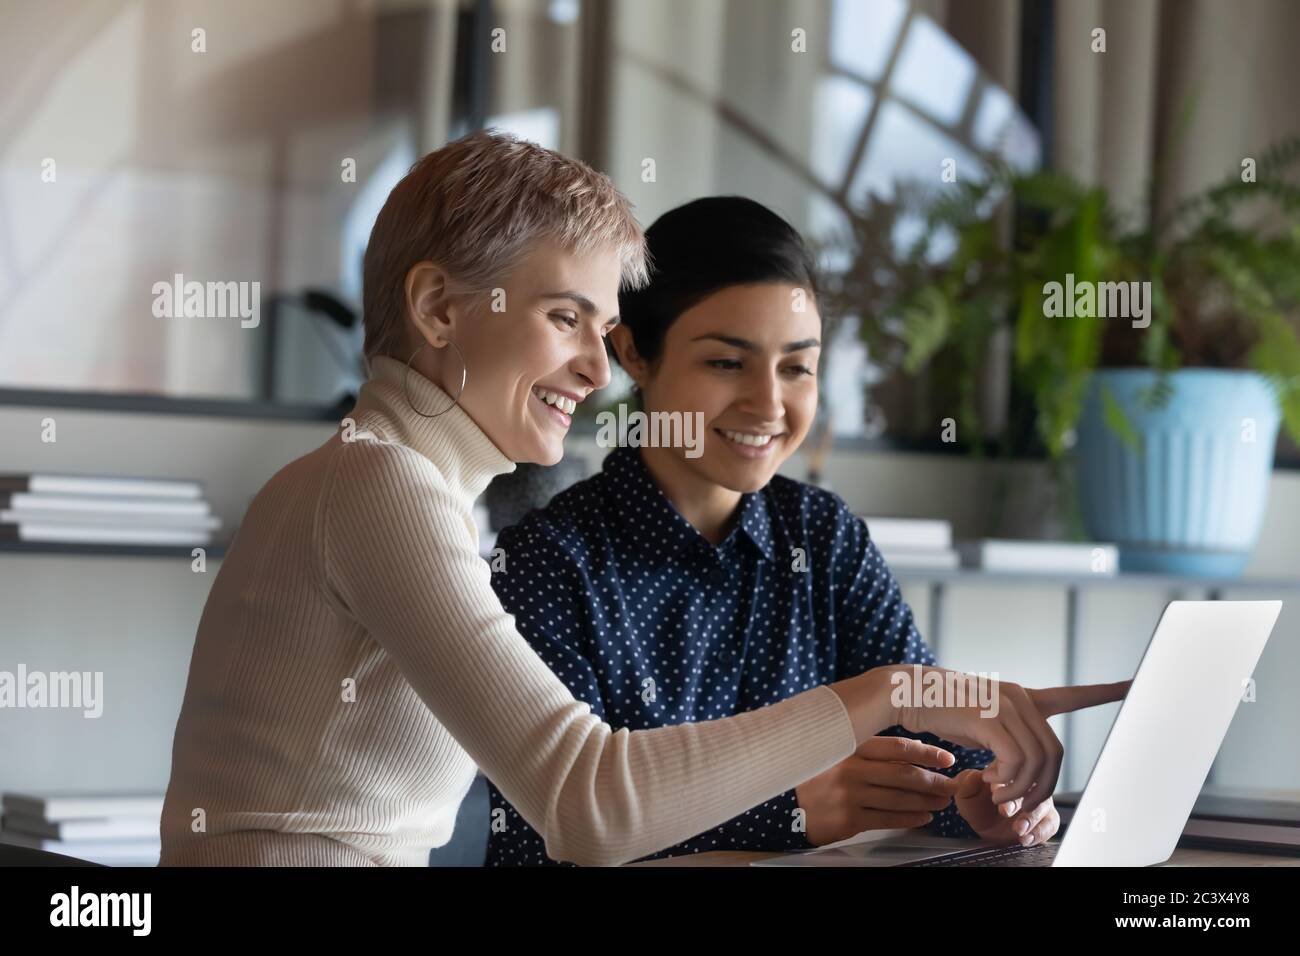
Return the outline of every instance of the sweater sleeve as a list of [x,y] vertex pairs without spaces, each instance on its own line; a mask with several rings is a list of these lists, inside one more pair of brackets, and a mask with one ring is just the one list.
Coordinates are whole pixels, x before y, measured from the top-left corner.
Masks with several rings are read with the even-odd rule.
[[489,566],[479,557],[468,503],[456,499],[431,461],[405,446],[363,440],[339,443],[332,457],[321,504],[318,528],[326,588],[390,656],[426,705],[533,828],[542,834],[550,857],[590,865],[610,865],[636,859],[709,829],[825,770],[854,751],[855,739],[849,715],[835,692],[824,685],[765,708],[721,720],[638,731],[614,730],[574,697],[522,638],[491,588]]

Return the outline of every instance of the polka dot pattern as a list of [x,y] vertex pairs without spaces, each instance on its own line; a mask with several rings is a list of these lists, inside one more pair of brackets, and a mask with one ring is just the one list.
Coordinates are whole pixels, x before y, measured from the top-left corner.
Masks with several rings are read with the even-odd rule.
[[[618,448],[609,454],[600,473],[567,489],[497,537],[505,562],[492,576],[494,588],[521,633],[576,696],[613,727],[637,730],[726,717],[773,703],[818,686],[888,663],[937,663],[914,625],[913,615],[861,519],[834,493],[778,476],[759,492],[743,495],[733,531],[714,547],[677,512],[651,478],[635,448]],[[713,829],[646,859],[718,850],[789,850],[810,848],[798,824],[796,792],[791,790]],[[493,827],[488,842],[487,866],[553,865],[537,832],[490,786]],[[958,758],[947,774],[988,764],[993,754],[894,727],[883,734],[911,737],[949,749]],[[975,835],[950,803],[926,828],[936,834],[970,837]]]

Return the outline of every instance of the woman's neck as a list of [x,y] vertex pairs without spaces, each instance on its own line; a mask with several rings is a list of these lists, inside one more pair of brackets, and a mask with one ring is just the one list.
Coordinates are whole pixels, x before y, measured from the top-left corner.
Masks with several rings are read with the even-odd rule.
[[693,472],[672,449],[653,447],[641,447],[638,452],[656,484],[680,514],[707,540],[714,545],[720,544],[730,531],[740,505],[741,493],[721,486]]

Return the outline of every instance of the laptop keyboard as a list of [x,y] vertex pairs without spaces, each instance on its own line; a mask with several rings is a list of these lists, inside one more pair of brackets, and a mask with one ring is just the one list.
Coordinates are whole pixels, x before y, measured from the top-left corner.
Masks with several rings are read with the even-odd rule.
[[1050,866],[1060,846],[1058,841],[1026,847],[1019,844],[1008,846],[963,851],[900,865],[918,867],[981,866]]

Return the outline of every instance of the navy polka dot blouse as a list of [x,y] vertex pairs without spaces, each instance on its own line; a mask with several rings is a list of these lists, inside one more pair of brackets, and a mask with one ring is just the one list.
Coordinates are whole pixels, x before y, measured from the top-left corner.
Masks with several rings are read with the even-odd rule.
[[[763,490],[742,496],[737,523],[723,543],[714,547],[679,514],[655,484],[635,448],[617,448],[608,455],[600,473],[567,489],[497,537],[502,558],[491,577],[497,593],[524,637],[577,697],[614,728],[642,729],[724,717],[748,711],[886,663],[936,664],[866,526],[836,494],[777,475]],[[811,847],[798,825],[793,789],[715,828],[646,859],[725,849],[791,850]],[[487,866],[552,865],[541,839],[492,785]],[[951,750],[957,759],[947,774],[987,765],[994,755],[895,727],[884,734],[911,737]],[[976,836],[951,803],[925,828],[940,835]]]

